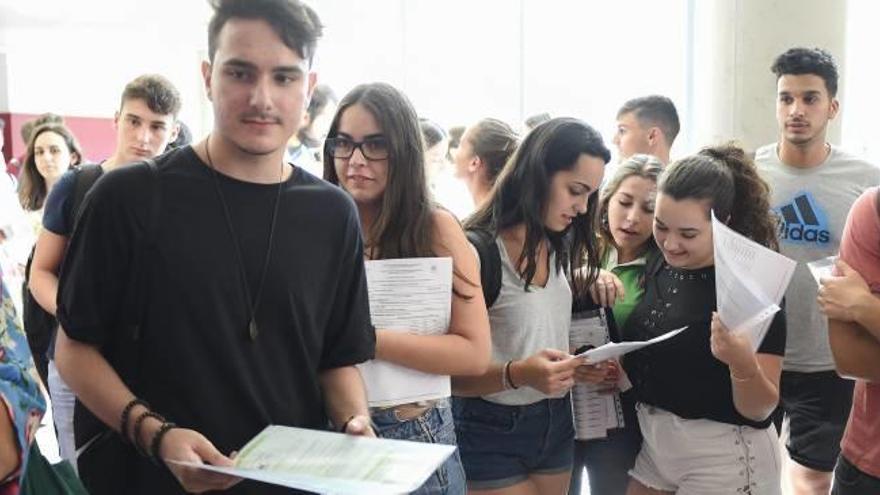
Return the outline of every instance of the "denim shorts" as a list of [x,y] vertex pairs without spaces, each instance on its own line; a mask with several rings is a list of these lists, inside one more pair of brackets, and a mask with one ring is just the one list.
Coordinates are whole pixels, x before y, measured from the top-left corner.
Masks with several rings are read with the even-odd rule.
[[511,406],[496,404],[477,398],[453,398],[453,410],[460,451],[466,474],[468,487],[477,490],[499,489],[511,486],[526,480],[532,474],[556,474],[570,471],[573,460],[574,432],[570,396],[560,399],[548,399],[526,406]]
[[[451,445],[456,445],[456,433],[454,428],[450,403],[450,399],[441,399],[418,417],[408,420],[399,420],[393,408],[371,412],[371,418],[376,428],[377,435],[383,438]],[[466,491],[465,477],[459,453],[457,449],[428,479],[421,487],[412,493],[418,495],[464,495]]]

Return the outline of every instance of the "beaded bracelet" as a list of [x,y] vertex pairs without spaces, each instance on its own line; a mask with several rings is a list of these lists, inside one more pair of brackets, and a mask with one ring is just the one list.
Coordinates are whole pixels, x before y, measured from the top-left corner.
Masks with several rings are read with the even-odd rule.
[[178,427],[175,423],[165,421],[160,427],[154,435],[151,441],[150,448],[150,457],[153,462],[160,465],[163,461],[159,456],[159,451],[162,439],[168,431]]
[[120,426],[119,431],[123,439],[128,440],[128,432],[127,430],[131,412],[135,406],[140,405],[149,410],[150,408],[149,404],[145,401],[138,398],[134,398],[125,406],[121,414]]
[[152,411],[146,411],[139,416],[136,420],[134,426],[132,439],[132,443],[139,454],[145,457],[149,457],[149,453],[140,445],[140,432],[144,421],[148,418],[153,418],[163,423],[165,422],[164,417]]

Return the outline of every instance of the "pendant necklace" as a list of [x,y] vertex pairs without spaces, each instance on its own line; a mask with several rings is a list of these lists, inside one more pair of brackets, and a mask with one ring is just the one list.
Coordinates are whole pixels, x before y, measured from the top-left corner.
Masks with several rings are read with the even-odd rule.
[[219,180],[219,173],[213,163],[209,149],[211,134],[206,139],[204,150],[208,164],[212,171],[213,181],[218,198],[221,204],[229,233],[231,237],[237,264],[243,283],[243,287],[249,313],[249,319],[247,327],[247,333],[251,341],[255,341],[259,332],[256,320],[256,314],[259,307],[267,274],[274,242],[274,237],[281,196],[283,188],[284,163],[282,162],[281,168],[268,239],[268,245],[258,287],[256,293],[256,298],[252,299],[247,275],[244,264],[238,237],[234,228],[228,206],[221,188]]

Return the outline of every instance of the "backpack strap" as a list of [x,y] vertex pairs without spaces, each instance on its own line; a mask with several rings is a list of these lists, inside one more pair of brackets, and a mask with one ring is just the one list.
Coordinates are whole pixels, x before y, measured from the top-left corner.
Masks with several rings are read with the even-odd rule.
[[502,264],[499,250],[494,237],[487,231],[483,229],[470,229],[465,231],[466,236],[469,241],[476,249],[480,260],[480,271],[481,281],[486,307],[489,308],[495,303],[500,293],[502,282]]

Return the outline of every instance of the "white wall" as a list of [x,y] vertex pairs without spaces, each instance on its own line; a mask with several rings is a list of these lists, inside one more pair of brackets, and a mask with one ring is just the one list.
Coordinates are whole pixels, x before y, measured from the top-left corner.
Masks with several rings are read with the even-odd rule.
[[111,117],[118,108],[120,95],[126,83],[141,74],[154,72],[162,74],[171,80],[181,93],[184,104],[180,118],[199,128],[202,124],[201,106],[204,100],[199,73],[199,46],[197,42],[172,38],[158,25],[144,27],[102,27],[87,30],[83,29],[24,27],[5,30],[5,46],[7,69],[7,110],[11,112],[30,113],[54,112],[61,114],[92,117]]
[[[518,126],[526,116],[543,111],[584,118],[610,138],[617,109],[625,99],[650,93],[668,94],[678,104],[683,131],[672,154],[681,156],[705,144],[736,138],[751,148],[775,138],[774,104],[775,82],[768,68],[774,56],[791,45],[828,46],[841,62],[843,145],[880,158],[875,119],[880,102],[872,95],[880,83],[875,47],[880,46],[880,31],[876,27],[880,6],[871,0],[631,0],[620,1],[516,0],[312,0],[327,27],[319,55],[320,77],[341,95],[360,82],[386,80],[407,92],[421,114],[448,126],[466,124],[486,116],[496,116]],[[178,86],[184,98],[183,118],[199,137],[209,130],[211,112],[202,88],[198,65],[205,52],[206,24],[210,13],[204,0],[81,0],[74,2],[58,0],[0,1],[0,111],[35,113],[47,111],[85,116],[111,116],[124,83],[144,72],[162,72]],[[838,141],[840,126],[832,128],[832,140]]]
[[318,1],[314,3],[326,26],[320,64],[321,79],[343,94],[359,82],[384,80],[406,91],[420,113],[447,126],[467,124],[487,116],[495,116],[519,127],[526,116],[541,112],[584,118],[610,138],[617,109],[626,99],[651,93],[667,94],[681,107],[686,106],[685,28],[686,0],[606,2],[576,2],[561,0],[446,0],[376,0],[365,2]]
[[[701,0],[694,2],[696,37],[694,63],[694,85],[695,119],[699,124],[695,130],[695,142],[707,144],[736,139],[749,149],[774,141],[778,136],[775,118],[776,78],[769,70],[776,56],[793,46],[821,47],[830,51],[836,58],[841,72],[841,84],[849,80],[846,61],[846,39],[847,0],[805,0],[789,1],[741,0]],[[838,120],[829,129],[829,140],[840,143],[840,125]],[[847,100],[842,84],[837,96]]]
[[877,92],[880,87],[880,59],[877,54],[880,43],[880,30],[877,23],[880,18],[880,3],[870,0],[850,0],[847,19],[847,72],[842,83],[846,89],[845,98],[841,103],[841,113],[840,117],[843,127],[843,145],[850,150],[867,157],[875,163],[880,164],[880,125],[877,120],[880,113],[880,100],[877,96]]

